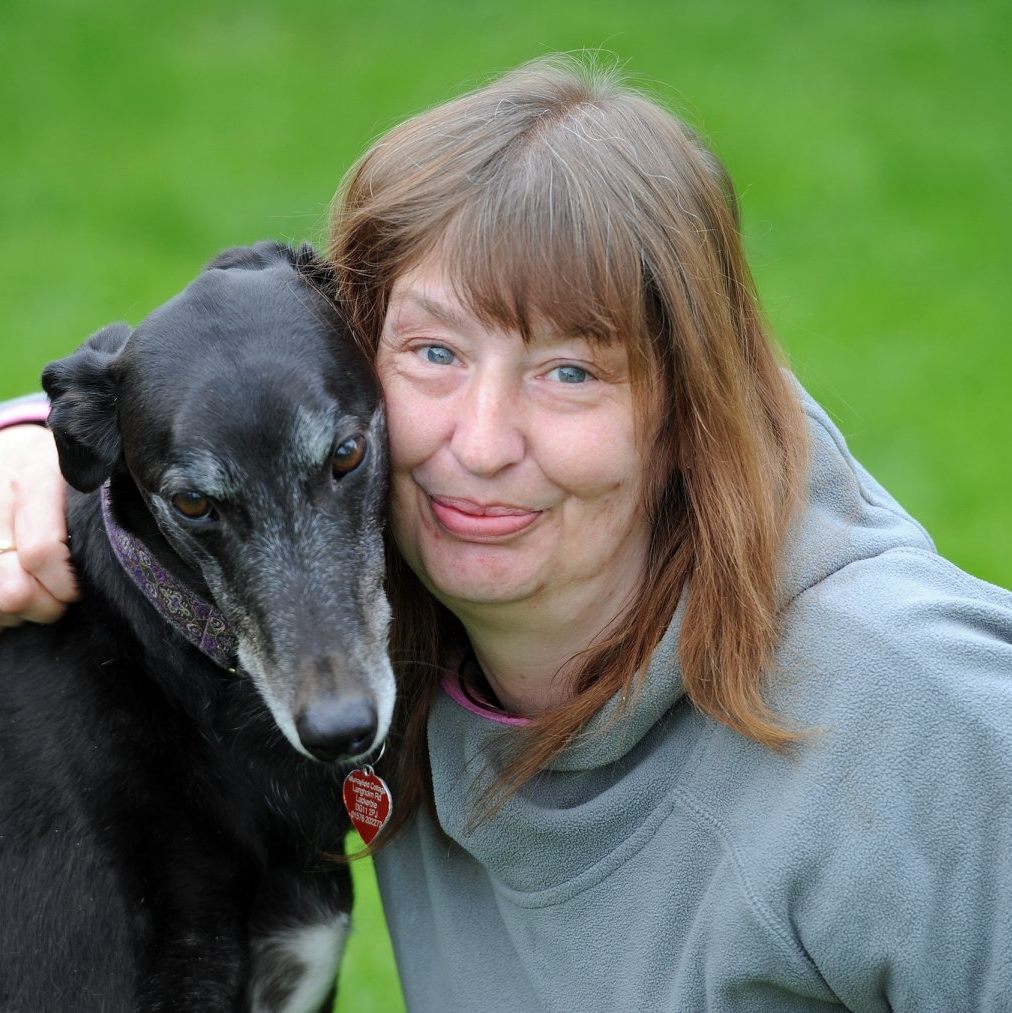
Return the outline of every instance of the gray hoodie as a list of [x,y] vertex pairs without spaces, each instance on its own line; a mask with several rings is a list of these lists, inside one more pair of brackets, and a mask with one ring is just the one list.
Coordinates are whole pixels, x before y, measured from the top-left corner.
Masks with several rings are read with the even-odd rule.
[[789,755],[777,755],[698,713],[684,697],[677,655],[681,608],[652,658],[643,691],[617,718],[614,700],[574,743],[491,820],[470,831],[473,800],[518,732],[440,693],[427,726],[440,831],[423,812],[379,855],[376,867],[408,1005],[411,1011],[586,1011],[855,1009],[917,1011],[1012,1010],[1012,594],[970,577],[937,555],[928,536],[856,462],[826,414],[806,397],[812,452],[808,503],[790,546],[784,592],[789,605],[769,699],[784,720],[808,735]]

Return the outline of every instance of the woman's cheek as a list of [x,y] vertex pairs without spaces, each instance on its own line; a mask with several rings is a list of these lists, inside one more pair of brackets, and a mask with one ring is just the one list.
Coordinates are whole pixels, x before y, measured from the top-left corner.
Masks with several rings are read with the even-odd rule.
[[412,395],[410,387],[396,377],[388,376],[383,382],[391,465],[395,469],[412,466],[420,460],[421,447],[427,442],[426,419],[431,417]]
[[543,428],[539,458],[544,472],[555,484],[582,498],[591,498],[609,493],[626,484],[638,486],[642,479],[643,463],[635,445],[634,434],[621,419],[612,419],[590,426],[547,426]]

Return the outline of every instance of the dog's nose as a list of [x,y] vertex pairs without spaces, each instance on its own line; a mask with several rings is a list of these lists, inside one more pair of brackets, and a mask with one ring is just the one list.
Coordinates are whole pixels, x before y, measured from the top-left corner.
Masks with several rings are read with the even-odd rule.
[[336,696],[327,696],[307,704],[296,718],[296,727],[301,742],[308,752],[321,761],[332,761],[339,758],[359,755],[367,751],[374,741],[377,729],[377,715],[373,704],[362,698],[349,699]]

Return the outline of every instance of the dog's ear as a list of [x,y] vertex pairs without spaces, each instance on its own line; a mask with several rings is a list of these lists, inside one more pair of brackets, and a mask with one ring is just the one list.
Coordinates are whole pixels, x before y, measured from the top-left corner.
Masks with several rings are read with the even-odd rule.
[[221,252],[204,269],[263,269],[279,261],[286,262],[303,278],[324,294],[333,299],[336,288],[335,272],[333,266],[321,257],[309,243],[302,243],[297,249],[282,242],[266,240],[257,242],[251,246],[234,247]]
[[294,256],[293,265],[298,273],[315,288],[332,300],[337,300],[337,285],[335,268],[332,263],[322,258],[310,244],[304,243],[296,250],[290,251]]
[[116,413],[117,390],[112,365],[131,332],[129,325],[118,323],[107,326],[92,336],[71,355],[48,365],[42,375],[42,384],[52,404],[48,425],[54,435],[63,475],[71,485],[83,492],[93,491],[110,475],[120,457],[122,449]]
[[292,248],[278,241],[264,240],[249,246],[232,247],[219,253],[211,262],[206,265],[205,270],[242,268],[249,269],[262,269],[281,260],[286,261],[294,266],[296,254]]

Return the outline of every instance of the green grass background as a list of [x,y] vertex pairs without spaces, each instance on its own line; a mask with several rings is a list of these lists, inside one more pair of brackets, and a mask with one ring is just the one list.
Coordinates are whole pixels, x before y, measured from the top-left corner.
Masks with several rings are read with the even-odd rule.
[[[1012,585],[1012,411],[1012,287],[1008,281],[1012,209],[1012,54],[1012,7],[1004,0],[840,0],[834,3],[734,0],[691,3],[516,0],[506,3],[394,0],[346,2],[246,0],[78,3],[38,0],[0,10],[0,278],[0,397],[35,388],[41,366],[111,319],[137,320],[187,282],[217,249],[265,237],[320,238],[328,202],[345,168],[371,139],[401,118],[523,60],[554,50],[603,49],[700,128],[726,160],[742,196],[747,246],[770,319],[803,383],[826,405],[865,464],[928,527],[943,553],[984,580]],[[360,864],[356,935],[348,952],[341,1011],[398,1011],[389,953],[368,864]]]

